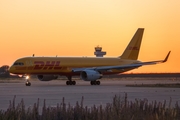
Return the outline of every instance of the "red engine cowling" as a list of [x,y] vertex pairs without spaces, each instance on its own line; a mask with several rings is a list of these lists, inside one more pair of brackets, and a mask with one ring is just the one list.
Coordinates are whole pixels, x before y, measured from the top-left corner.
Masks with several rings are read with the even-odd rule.
[[50,81],[58,78],[58,76],[56,75],[37,75],[38,80],[43,81]]

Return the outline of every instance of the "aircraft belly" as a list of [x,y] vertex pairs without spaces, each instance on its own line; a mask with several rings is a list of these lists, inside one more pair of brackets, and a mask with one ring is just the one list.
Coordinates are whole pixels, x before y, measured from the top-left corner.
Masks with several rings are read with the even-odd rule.
[[66,73],[71,72],[71,69],[70,69],[66,67],[59,67],[58,69],[54,68],[50,68],[49,66],[49,68],[35,69],[35,67],[33,66],[26,66],[20,67],[22,66],[18,67],[15,67],[14,69],[14,73],[19,74],[34,74],[43,73],[47,74],[58,73]]

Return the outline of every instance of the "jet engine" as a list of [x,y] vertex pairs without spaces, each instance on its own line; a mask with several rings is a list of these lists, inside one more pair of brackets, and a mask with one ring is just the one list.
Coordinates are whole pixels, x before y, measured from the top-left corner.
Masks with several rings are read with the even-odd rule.
[[85,70],[81,72],[80,77],[82,79],[85,81],[94,81],[98,79],[101,79],[102,78],[102,74],[100,72],[92,70]]
[[57,79],[59,77],[56,75],[37,75],[37,78],[41,81],[50,81],[54,79]]

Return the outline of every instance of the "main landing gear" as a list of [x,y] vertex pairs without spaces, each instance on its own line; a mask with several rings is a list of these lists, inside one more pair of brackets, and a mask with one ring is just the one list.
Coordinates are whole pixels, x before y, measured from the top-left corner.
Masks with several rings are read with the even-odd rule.
[[25,77],[26,81],[25,85],[27,86],[31,86],[31,84],[28,79],[29,79],[29,76],[27,76]]
[[67,76],[68,80],[67,82],[66,80],[66,85],[76,85],[76,81],[72,81],[72,76]]
[[93,85],[100,85],[100,81],[91,81],[90,84]]

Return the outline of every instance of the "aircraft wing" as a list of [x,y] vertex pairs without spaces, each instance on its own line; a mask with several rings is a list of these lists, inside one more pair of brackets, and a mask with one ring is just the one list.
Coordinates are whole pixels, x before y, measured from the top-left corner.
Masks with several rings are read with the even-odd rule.
[[145,62],[141,62],[133,64],[124,65],[116,66],[107,66],[95,67],[81,68],[74,68],[73,67],[72,72],[80,72],[86,70],[90,70],[101,71],[105,71],[113,69],[121,70],[129,68],[130,69],[136,68],[140,67],[144,65],[151,65],[161,63],[163,63],[167,61],[171,51],[169,51],[169,52],[165,58],[164,60],[153,61]]
[[156,64],[163,63],[167,61],[171,52],[170,50],[164,60],[153,61],[145,62],[141,62],[138,64],[147,65],[151,65]]
[[114,66],[105,66],[97,67],[83,68],[76,68],[72,69],[72,72],[80,72],[84,70],[90,70],[101,71],[105,71],[109,70],[114,69],[120,70],[130,68],[137,68],[143,65],[139,64],[128,64],[130,65],[126,65]]

